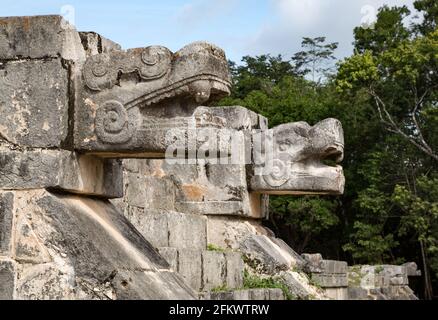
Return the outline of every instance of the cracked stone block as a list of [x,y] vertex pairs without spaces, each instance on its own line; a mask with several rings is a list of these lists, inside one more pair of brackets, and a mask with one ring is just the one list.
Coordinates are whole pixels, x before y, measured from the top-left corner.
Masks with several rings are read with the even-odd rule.
[[177,248],[191,248],[201,250],[205,250],[207,245],[206,227],[207,221],[206,217],[195,215],[178,213],[176,212],[171,212],[169,213],[165,213],[168,217],[169,246]]
[[158,251],[161,256],[169,263],[171,270],[176,271],[178,270],[178,251],[176,248],[166,247],[160,247],[162,248],[158,248]]
[[202,255],[203,261],[203,291],[209,291],[215,288],[223,286],[226,282],[226,266],[227,266],[224,254],[222,252],[208,251],[203,251]]
[[228,288],[239,288],[243,286],[243,279],[244,263],[242,258],[241,253],[235,252],[225,252],[226,266],[226,283]]
[[60,59],[24,61],[17,61],[5,63],[0,70],[0,139],[16,145],[37,148],[61,147],[67,138],[68,132],[69,82],[69,72],[64,68]]
[[11,300],[14,298],[15,280],[15,263],[9,260],[5,260],[0,258],[0,300]]
[[4,193],[0,193],[0,256],[10,256],[11,245],[13,221],[13,209],[14,197],[13,193],[8,192]]
[[12,59],[25,58],[40,59],[49,57],[56,58],[60,57],[67,60],[72,60],[81,61],[85,60],[85,55],[79,35],[72,25],[71,25],[60,16],[54,15],[49,16],[8,17],[0,18],[0,59]]
[[200,291],[202,288],[202,255],[200,250],[194,249],[179,249],[178,273],[190,287],[196,291]]
[[123,197],[122,170],[121,164],[117,160],[104,159],[87,156],[82,156],[76,153],[64,150],[35,150],[25,151],[11,150],[5,147],[0,147],[0,189],[9,189],[7,190],[48,188],[57,189],[62,189],[74,193],[106,197],[107,198],[116,198]]

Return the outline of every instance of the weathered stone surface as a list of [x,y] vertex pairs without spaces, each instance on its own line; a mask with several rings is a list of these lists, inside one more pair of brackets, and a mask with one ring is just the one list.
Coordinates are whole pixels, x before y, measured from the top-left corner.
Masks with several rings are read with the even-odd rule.
[[241,300],[245,301],[254,300],[284,300],[284,296],[281,289],[249,289],[245,290],[228,291],[218,292],[212,292],[207,294],[203,296],[203,299],[208,300]]
[[168,214],[157,214],[155,213],[151,214],[146,211],[142,210],[135,210],[135,213],[129,218],[131,222],[142,235],[156,248],[165,247],[169,247],[169,239],[168,218]]
[[261,272],[272,274],[284,270],[289,270],[294,263],[294,259],[267,237],[262,235],[249,235],[241,244],[240,249],[246,257],[246,258],[250,260],[253,268]]
[[15,284],[15,264],[13,261],[0,258],[0,300],[11,300],[14,298]]
[[325,288],[324,293],[325,291],[325,295],[330,299],[337,300],[348,300],[349,298],[348,288],[346,287],[341,287],[339,288]]
[[201,276],[202,274],[202,254],[200,250],[194,249],[179,249],[179,259],[178,272],[184,280],[190,287],[196,291],[201,291],[202,287],[202,282],[203,280]]
[[[111,155],[124,153],[154,156],[164,156],[166,150],[172,143],[175,135],[180,138],[185,136],[192,122],[197,120],[193,111],[195,106],[228,94],[230,83],[227,63],[224,52],[215,46],[205,43],[193,43],[174,54],[164,47],[156,46],[104,53],[91,56],[86,61],[82,71],[84,83],[79,105],[75,111],[75,145],[77,149],[92,153],[99,152]],[[187,97],[186,101],[189,105],[181,106],[182,97]],[[155,108],[143,108],[153,104]],[[164,103],[164,99],[173,101]],[[196,125],[190,127],[196,129]],[[169,108],[173,109],[170,113]]]
[[207,240],[209,244],[213,244],[219,247],[234,250],[240,250],[241,243],[251,234],[268,235],[268,232],[258,222],[251,220],[244,220],[234,217],[208,216],[207,233]]
[[348,299],[351,300],[364,300],[367,298],[368,292],[366,289],[359,287],[348,287]]
[[272,301],[279,300],[285,300],[284,294],[282,290],[280,289],[268,289],[269,295],[268,301],[269,300],[274,300]]
[[103,53],[109,53],[112,51],[118,51],[122,50],[120,45],[110,40],[105,38],[99,34],[94,32],[78,32],[83,46],[86,53],[87,57]]
[[16,225],[21,229],[25,224],[29,228],[27,233],[33,237],[18,238],[18,244],[29,244],[25,251],[14,253],[34,258],[41,255],[28,255],[43,248],[51,260],[44,263],[34,259],[23,260],[17,268],[19,283],[17,283],[17,297],[24,299],[76,299],[80,298],[135,299],[189,299],[194,297],[191,289],[185,285],[175,273],[170,272],[168,264],[127,220],[108,202],[79,196],[58,195],[41,190],[14,192],[15,199],[14,207],[20,219],[26,220]]
[[171,270],[176,271],[178,271],[178,249],[169,247],[161,247],[163,248],[158,248],[158,251],[163,258],[169,263]]
[[0,193],[0,256],[10,256],[12,234],[13,228],[13,203],[14,197],[13,193],[8,192],[4,193]]
[[284,271],[278,274],[279,280],[283,282],[287,287],[291,295],[297,298],[302,299],[310,299],[308,298],[317,299],[321,299],[325,298],[323,292],[319,290],[310,284],[308,279],[304,275],[297,272],[289,271]]
[[143,206],[147,209],[164,210],[175,210],[175,198],[174,194],[175,190],[172,181],[169,179],[162,179],[155,177],[145,177],[144,180],[145,197]]
[[203,291],[209,291],[215,288],[220,287],[226,284],[226,278],[227,266],[225,258],[224,253],[220,252],[210,251],[203,251],[202,255],[203,267]]
[[206,227],[207,219],[201,216],[177,213],[167,213],[168,217],[169,246],[177,248],[191,248],[201,250],[205,250],[207,245]]
[[305,122],[288,123],[269,130],[256,133],[253,137],[255,164],[250,173],[250,189],[255,192],[271,194],[343,194],[345,180],[340,166],[333,167],[323,164],[323,159],[332,158],[339,163],[343,158],[344,139],[341,123],[334,119],[326,119],[311,127]]
[[226,282],[227,288],[239,288],[243,286],[243,277],[244,265],[242,257],[239,252],[225,252],[226,266]]
[[410,277],[414,277],[421,276],[421,270],[418,270],[418,267],[416,263],[414,262],[408,262],[402,265],[406,268],[407,274]]
[[108,198],[112,198],[123,197],[122,170],[121,164],[115,160],[109,160],[88,156],[82,156],[76,153],[63,150],[33,150],[25,151],[11,150],[5,147],[0,147],[0,190],[49,188],[56,189],[61,189],[75,193],[100,196]]
[[323,273],[319,274],[318,273],[314,273],[313,275],[312,273],[312,280],[316,283],[323,288],[328,288],[347,287],[348,285],[348,278],[346,273],[344,274]]
[[69,74],[60,59],[51,59],[47,60],[6,62],[0,69],[0,139],[15,145],[46,148],[51,147],[61,147],[68,134]]
[[269,291],[266,289],[251,289],[250,292],[250,300],[269,300],[270,296],[269,295]]
[[83,61],[85,57],[80,38],[73,26],[71,25],[60,16],[51,16],[8,17],[0,18],[0,60],[5,59],[31,58],[36,59],[41,59],[49,57],[54,58],[60,57],[67,60]]

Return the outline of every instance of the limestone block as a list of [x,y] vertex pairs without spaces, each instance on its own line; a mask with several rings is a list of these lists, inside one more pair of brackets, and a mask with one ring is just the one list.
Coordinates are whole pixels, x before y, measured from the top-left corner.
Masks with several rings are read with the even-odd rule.
[[209,244],[213,244],[219,247],[234,250],[240,250],[241,242],[245,240],[248,235],[253,234],[258,234],[267,235],[266,230],[258,222],[250,220],[243,220],[239,218],[230,216],[208,216],[207,235]]
[[270,298],[270,291],[269,293],[268,289],[251,289],[250,292],[250,300],[269,300]]
[[15,263],[11,260],[7,260],[0,257],[0,300],[11,300],[14,298],[15,286]]
[[240,249],[247,258],[250,259],[255,268],[260,271],[266,273],[273,274],[282,270],[288,270],[294,262],[293,258],[289,256],[286,252],[282,250],[272,241],[267,236],[259,235],[249,235],[241,244]]
[[251,299],[250,290],[235,290],[233,294],[233,299],[236,300],[243,300],[247,301]]
[[236,252],[225,252],[226,266],[226,282],[227,288],[239,288],[243,286],[243,277],[244,265],[242,257],[240,253]]
[[51,16],[8,17],[0,18],[0,60],[5,59],[30,58],[35,59],[40,59],[49,57],[54,58],[60,57],[67,60],[74,60],[78,61],[85,60],[85,56],[79,35],[72,25],[71,25],[60,16]]
[[169,239],[168,218],[168,214],[151,214],[147,211],[140,209],[138,210],[134,210],[129,218],[131,222],[142,235],[156,248],[165,247],[169,247]]
[[203,291],[209,291],[215,288],[223,286],[226,282],[226,278],[227,266],[225,258],[224,253],[220,252],[210,251],[203,251],[202,255],[203,263],[202,267],[203,267]]
[[13,227],[13,207],[14,197],[13,193],[8,192],[4,193],[0,192],[0,256],[10,256],[11,244],[12,235]]
[[316,254],[309,254],[305,253],[300,256],[304,259],[305,263],[305,264],[304,268],[306,272],[311,273],[319,273],[323,272],[323,260],[322,255],[318,253]]
[[127,203],[131,206],[142,207],[144,208],[146,198],[145,179],[144,177],[137,174],[128,172],[124,174],[124,182],[126,187],[125,190],[125,198]]
[[279,280],[285,284],[291,294],[299,299],[308,299],[310,296],[316,299],[320,299],[324,297],[323,293],[316,288],[311,286],[307,278],[303,275],[297,272],[289,271],[285,271],[278,274]]
[[82,156],[76,153],[64,150],[41,150],[37,149],[26,151],[11,150],[6,147],[0,147],[0,190],[49,188],[56,189],[61,189],[75,193],[93,195],[109,198],[123,197],[122,172],[121,164],[114,160],[109,160],[86,156]]
[[346,272],[345,274],[323,273],[315,273],[313,274],[312,275],[312,280],[320,286],[324,288],[348,287],[348,278]]
[[17,61],[5,63],[0,71],[0,139],[15,145],[46,148],[51,147],[61,147],[68,135],[69,80],[69,73],[63,66],[60,59],[51,59],[49,60],[25,61]]
[[144,193],[145,197],[143,206],[147,209],[164,210],[175,210],[175,198],[174,194],[175,190],[173,183],[170,179],[151,177],[146,176],[142,181],[143,185],[138,185],[137,188],[141,189],[145,189]]
[[347,262],[342,261],[330,260],[322,260],[322,265],[323,273],[343,274],[346,274],[348,271],[348,266]]
[[202,255],[200,250],[194,249],[179,249],[178,273],[191,288],[196,291],[201,291],[202,287]]
[[11,277],[9,260],[2,259],[0,269],[0,294],[10,296],[10,279],[18,279],[15,285],[16,290],[15,297],[19,299],[188,299],[194,298],[193,291],[174,273],[169,271],[169,265],[127,220],[107,201],[72,195],[57,195],[44,190],[14,191],[14,213],[16,220],[14,227],[14,249],[11,254],[18,262]]
[[293,261],[293,266],[297,268],[303,268],[306,262],[303,258],[302,256],[301,256],[296,252],[285,242],[280,238],[270,237],[270,240],[274,242],[280,249],[284,251],[293,258],[294,262]]
[[367,299],[368,291],[369,290],[359,287],[349,287],[347,288],[348,292],[348,299],[351,300],[363,300]]
[[166,214],[168,217],[169,246],[177,248],[191,248],[201,250],[205,250],[207,245],[206,227],[207,219],[201,216],[172,212]]
[[94,32],[78,32],[83,46],[86,53],[87,57],[98,54],[104,53],[108,53],[112,51],[122,50],[120,45]]
[[175,207],[177,211],[182,212],[195,214],[200,215],[228,215],[245,216],[249,216],[249,210],[245,210],[244,205],[241,201],[197,201],[193,202],[185,201],[180,201],[175,203]]
[[235,292],[233,291],[222,291],[220,292],[211,292],[208,294],[208,298],[206,295],[204,298],[206,300],[220,300],[225,301],[236,300],[235,297]]
[[178,251],[176,248],[166,247],[160,247],[162,248],[158,248],[158,251],[163,258],[169,263],[171,270],[176,271],[178,270]]
[[273,300],[271,301],[278,300],[285,300],[284,294],[282,290],[280,289],[268,289],[269,296],[268,300]]
[[327,288],[324,290],[327,297],[334,300],[347,300],[349,299],[348,294],[348,288],[346,287],[344,288]]

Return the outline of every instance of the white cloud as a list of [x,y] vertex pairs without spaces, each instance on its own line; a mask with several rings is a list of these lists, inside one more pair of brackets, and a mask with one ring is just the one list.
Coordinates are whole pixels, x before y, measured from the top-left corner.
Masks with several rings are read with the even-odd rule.
[[233,9],[234,6],[237,2],[237,0],[196,0],[196,1],[187,3],[180,9],[176,16],[176,18],[180,25],[185,28],[192,28],[197,27],[201,24],[205,22],[218,17]]
[[339,48],[336,54],[338,58],[351,54],[352,50],[353,34],[354,27],[373,21],[379,7],[385,4],[389,6],[400,5],[407,5],[412,8],[412,0],[294,0],[270,0],[272,12],[272,18],[257,30],[252,37],[245,41],[243,51],[247,52],[252,55],[265,53],[282,54],[289,58],[300,49],[302,37],[326,36],[329,42],[339,42]]

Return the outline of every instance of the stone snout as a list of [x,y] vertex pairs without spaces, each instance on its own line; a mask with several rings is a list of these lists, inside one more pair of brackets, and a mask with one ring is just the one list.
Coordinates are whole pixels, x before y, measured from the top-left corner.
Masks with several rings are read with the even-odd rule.
[[343,130],[340,121],[333,119],[326,119],[312,127],[304,122],[299,122],[280,125],[265,132],[256,133],[253,137],[254,159],[254,164],[251,168],[250,177],[250,189],[255,192],[269,194],[343,194],[345,182],[342,168],[339,164],[343,159],[344,151],[344,143]]

